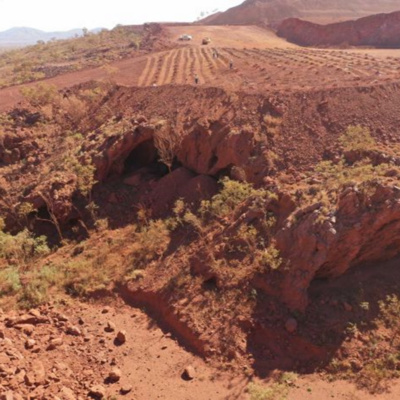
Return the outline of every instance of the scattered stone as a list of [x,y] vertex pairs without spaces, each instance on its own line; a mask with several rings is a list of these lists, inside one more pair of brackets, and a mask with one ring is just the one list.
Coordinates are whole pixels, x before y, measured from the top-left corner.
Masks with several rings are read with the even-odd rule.
[[58,321],[63,322],[67,322],[69,320],[68,317],[63,314],[59,314],[54,318]]
[[133,387],[130,385],[126,385],[122,387],[121,387],[120,391],[121,395],[125,395],[129,393],[133,390]]
[[60,398],[63,400],[76,400],[76,397],[71,389],[67,387],[63,386],[60,391],[59,394]]
[[34,325],[30,324],[17,324],[19,325],[14,325],[14,328],[20,330],[28,336],[31,336],[33,333],[35,328]]
[[63,338],[61,337],[57,337],[59,338],[54,338],[50,340],[49,344],[46,350],[50,351],[55,349],[63,344]]
[[44,384],[46,379],[46,374],[45,369],[43,365],[39,360],[35,360],[32,364],[31,369],[31,371],[26,374],[25,377],[25,382],[28,386],[32,386],[36,385],[36,386]]
[[122,344],[121,345],[125,343],[126,341],[126,331],[124,330],[122,330],[118,332],[116,338],[116,342],[117,340],[118,344]]
[[67,327],[66,333],[74,336],[80,336],[81,334],[81,330],[77,327],[72,325]]
[[194,367],[189,365],[189,366],[186,367],[183,373],[183,378],[187,380],[192,380],[194,379],[196,375]]
[[105,331],[108,332],[114,332],[116,329],[116,327],[114,323],[109,321],[108,323],[107,321],[107,326],[105,327]]
[[100,385],[94,385],[96,386],[92,386],[89,392],[89,395],[97,399],[103,399],[106,395],[106,391],[104,387]]
[[5,354],[1,354],[0,352],[0,364],[8,364],[10,360],[9,357]]
[[36,341],[32,339],[28,339],[25,343],[25,348],[29,350],[34,348],[36,344]]
[[140,116],[138,116],[137,121],[138,124],[146,123],[148,121],[146,117],[142,115]]
[[8,355],[11,360],[23,360],[24,358],[24,356],[17,350],[13,348],[9,348],[5,353]]
[[14,400],[13,392],[9,391],[0,395],[0,400]]
[[119,368],[115,367],[110,371],[107,380],[114,383],[119,381],[120,380],[122,376],[122,372]]
[[112,309],[108,306],[104,307],[102,310],[102,314],[106,314],[110,312],[111,310]]
[[293,318],[289,318],[286,322],[285,324],[285,328],[287,332],[292,333],[293,333],[297,330],[298,326],[298,324],[297,320]]
[[8,320],[7,325],[8,326],[23,325],[27,324],[34,325],[41,324],[49,322],[48,318],[44,316],[39,316],[39,317],[28,314],[27,315],[23,315],[15,319],[12,318]]
[[40,318],[42,315],[39,310],[35,309],[31,309],[30,311],[29,309],[29,314],[30,314],[38,318]]
[[11,340],[12,339],[6,338],[5,338],[2,343],[4,347],[10,347],[14,344],[13,343]]

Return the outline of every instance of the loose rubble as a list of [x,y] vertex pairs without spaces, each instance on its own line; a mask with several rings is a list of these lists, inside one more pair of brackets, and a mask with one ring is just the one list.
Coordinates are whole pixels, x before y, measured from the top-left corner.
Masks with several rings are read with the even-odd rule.
[[[128,353],[117,346],[127,342],[126,330],[118,330],[117,336],[113,337],[98,328],[98,323],[106,324],[106,331],[116,331],[118,326],[110,320],[109,308],[99,309],[99,317],[96,325],[97,316],[93,317],[91,322],[86,322],[86,318],[72,313],[67,317],[51,305],[31,310],[27,313],[13,311],[8,313],[0,312],[0,400],[37,399],[76,400],[89,398],[102,399],[116,393],[124,395],[132,392],[134,386],[126,379],[122,381],[123,374],[117,362]],[[99,321],[103,316],[107,320],[103,322]]]

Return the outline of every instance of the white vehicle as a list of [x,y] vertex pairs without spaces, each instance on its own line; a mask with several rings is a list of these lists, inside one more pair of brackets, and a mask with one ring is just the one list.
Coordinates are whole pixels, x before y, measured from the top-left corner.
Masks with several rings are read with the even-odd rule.
[[188,41],[192,40],[192,36],[187,34],[184,34],[180,36],[179,39],[179,40],[184,41]]

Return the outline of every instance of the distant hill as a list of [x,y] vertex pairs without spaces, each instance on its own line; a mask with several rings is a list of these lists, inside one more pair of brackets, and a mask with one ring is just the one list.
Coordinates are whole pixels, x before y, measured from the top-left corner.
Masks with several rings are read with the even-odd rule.
[[[37,29],[25,27],[15,27],[2,32],[0,32],[0,47],[22,46],[27,45],[36,44],[39,39],[46,42],[53,39],[67,39],[83,35],[82,29],[75,29],[67,31],[53,32],[45,32]],[[90,31],[93,33],[100,31],[103,28],[98,28]]]
[[335,46],[345,44],[355,46],[369,46],[385,48],[400,48],[400,11],[388,14],[380,14],[362,18],[357,20],[325,25],[320,25],[294,18],[288,19],[282,22],[277,31],[278,35],[294,43],[305,46]]
[[238,25],[263,24],[275,27],[281,22],[288,18],[299,18],[318,23],[329,23],[359,18],[374,14],[383,13],[387,13],[400,10],[400,0],[247,0],[240,5],[232,8],[224,12],[209,16],[201,22],[210,25],[231,24]]

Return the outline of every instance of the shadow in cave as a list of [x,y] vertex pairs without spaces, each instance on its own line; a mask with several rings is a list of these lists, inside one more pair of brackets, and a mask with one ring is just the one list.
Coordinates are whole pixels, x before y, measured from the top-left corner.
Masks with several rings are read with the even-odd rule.
[[[107,180],[96,187],[93,196],[95,201],[100,207],[99,212],[100,218],[107,218],[111,228],[121,228],[134,222],[136,217],[134,210],[143,207],[147,208],[146,197],[154,188],[159,180],[171,172],[168,167],[161,160],[152,138],[139,144],[128,153],[123,155],[120,160],[116,160],[114,167],[110,168],[110,173]],[[171,171],[182,165],[175,159],[172,165]]]
[[139,169],[147,167],[153,169],[157,168],[157,164],[159,164],[158,157],[158,153],[153,140],[148,140],[143,142],[131,151],[124,161],[124,167],[122,175],[128,175],[133,173],[139,170]]
[[[378,317],[380,312],[378,302],[393,294],[400,295],[400,257],[387,262],[379,262],[355,267],[340,277],[333,279],[317,279],[312,282],[308,291],[309,295],[309,305],[305,313],[290,313],[285,307],[277,308],[275,300],[259,291],[257,298],[257,305],[253,315],[254,325],[248,335],[248,351],[254,358],[253,368],[260,377],[266,377],[275,369],[305,373],[312,373],[329,365],[332,360],[338,357],[338,351],[354,334],[355,330],[362,335],[368,335],[375,327],[374,320]],[[290,318],[295,318],[299,324],[296,333],[289,333],[285,328],[285,322]],[[362,350],[358,343],[354,357],[361,356]],[[353,373],[358,371],[356,365]]]

